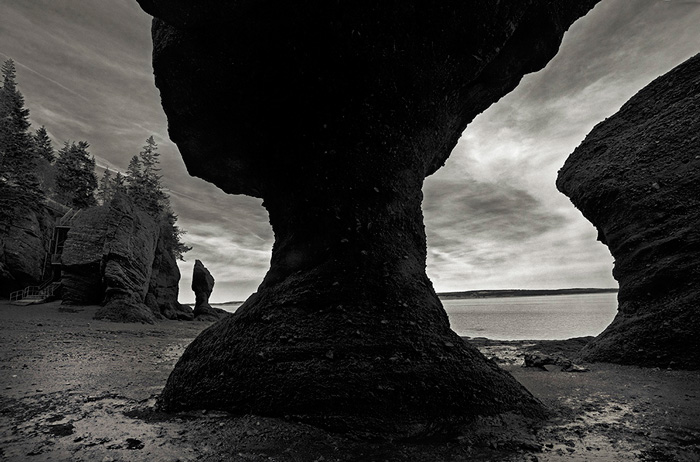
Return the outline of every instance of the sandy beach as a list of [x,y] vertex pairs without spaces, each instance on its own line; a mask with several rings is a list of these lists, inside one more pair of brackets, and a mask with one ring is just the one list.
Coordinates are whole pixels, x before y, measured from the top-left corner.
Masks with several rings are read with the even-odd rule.
[[533,353],[571,357],[587,339],[560,341],[498,341],[471,339],[484,353],[510,372],[553,412],[551,419],[543,423],[523,422],[511,415],[481,420],[478,431],[467,430],[446,440],[419,443],[371,442],[276,418],[202,411],[167,415],[154,411],[155,401],[178,357],[193,338],[211,323],[164,321],[152,325],[111,323],[91,319],[97,307],[60,307],[60,302],[24,307],[0,301],[0,459],[11,461],[217,461],[222,460],[245,461],[464,461],[469,460],[552,461],[591,460],[700,461],[700,373],[696,371],[662,370],[604,364],[586,364],[590,371],[581,373],[562,372],[559,366],[547,366],[547,370],[521,367],[524,354]]

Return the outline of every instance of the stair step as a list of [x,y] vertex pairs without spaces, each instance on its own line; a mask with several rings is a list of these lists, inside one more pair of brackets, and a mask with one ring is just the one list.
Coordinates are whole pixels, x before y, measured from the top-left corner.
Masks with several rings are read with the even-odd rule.
[[24,298],[26,299],[17,300],[10,302],[11,304],[16,305],[25,306],[36,303],[38,301],[34,299],[28,299]]

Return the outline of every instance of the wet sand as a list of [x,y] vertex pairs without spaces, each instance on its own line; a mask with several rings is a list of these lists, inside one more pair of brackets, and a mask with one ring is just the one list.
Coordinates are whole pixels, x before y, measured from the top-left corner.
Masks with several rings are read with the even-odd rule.
[[591,372],[569,373],[556,366],[547,366],[548,371],[521,367],[523,354],[536,352],[571,357],[587,339],[564,341],[496,341],[472,339],[485,355],[497,361],[551,409],[553,418],[543,423],[526,422],[510,415],[483,419],[476,430],[466,430],[448,441],[415,443],[368,442],[280,419],[202,411],[170,415],[154,412],[155,399],[185,346],[210,323],[165,321],[152,325],[110,323],[91,319],[97,307],[72,307],[65,312],[57,302],[27,307],[13,306],[2,300],[0,312],[0,461],[219,461],[465,461],[469,460],[540,461],[695,461],[700,460],[700,372],[650,369],[606,364],[587,364]]

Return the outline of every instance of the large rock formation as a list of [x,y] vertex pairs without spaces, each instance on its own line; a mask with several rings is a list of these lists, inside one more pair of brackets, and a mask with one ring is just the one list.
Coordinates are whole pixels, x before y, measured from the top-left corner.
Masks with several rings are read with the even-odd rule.
[[106,206],[96,207],[83,211],[73,222],[67,237],[62,257],[62,283],[64,288],[63,301],[68,304],[104,303],[102,308],[96,313],[95,318],[117,321],[153,323],[155,315],[144,303],[148,289],[159,232],[157,223],[145,213],[137,209],[126,196],[119,194]]
[[10,292],[22,289],[27,286],[39,284],[44,276],[44,270],[47,264],[46,257],[55,218],[48,209],[42,207],[37,211],[26,210],[23,214],[11,222],[0,224],[0,295],[8,296]]
[[194,318],[201,320],[207,320],[212,321],[217,320],[228,314],[225,310],[211,307],[209,303],[209,298],[213,290],[215,281],[212,275],[200,260],[195,260],[191,287],[195,295]]
[[647,86],[623,106],[618,113],[596,126],[568,159],[559,174],[557,185],[598,229],[600,241],[607,245],[615,260],[613,275],[619,282],[618,313],[611,325],[583,350],[582,357],[589,361],[602,361],[663,367],[700,368],[700,288],[698,284],[700,277],[700,55],[697,55]]
[[556,52],[565,29],[597,1],[547,0],[462,2],[295,1],[236,2],[138,0],[144,9],[156,17],[153,24],[155,78],[169,122],[170,137],[177,143],[190,173],[212,182],[227,192],[263,197],[275,235],[271,267],[259,289],[235,313],[203,332],[186,350],[170,377],[160,399],[164,409],[209,408],[292,417],[329,428],[398,436],[412,436],[444,430],[475,416],[510,411],[541,416],[542,406],[511,377],[450,331],[448,319],[425,273],[426,245],[421,209],[423,179],[443,165],[469,121],[516,86],[523,74],[542,68]]
[[215,281],[212,275],[200,260],[195,260],[191,287],[195,295],[195,308],[203,306],[210,306],[208,301],[214,287]]
[[145,303],[154,313],[159,314],[168,319],[187,320],[193,320],[193,310],[189,307],[178,302],[180,273],[175,257],[167,250],[164,237],[169,231],[161,226],[161,228],[153,261],[150,281]]
[[191,310],[177,303],[179,272],[175,260],[167,251],[159,238],[160,232],[158,224],[144,212],[138,210],[125,195],[119,194],[107,205],[84,210],[74,220],[66,240],[62,256],[62,271],[63,301],[67,304],[103,304],[96,314],[95,318],[126,322],[144,322],[151,323],[163,315],[172,319],[192,319]]

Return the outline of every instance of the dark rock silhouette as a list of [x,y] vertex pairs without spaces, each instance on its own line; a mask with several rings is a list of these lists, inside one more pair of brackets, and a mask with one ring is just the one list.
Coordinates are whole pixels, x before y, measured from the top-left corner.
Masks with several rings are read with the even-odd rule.
[[217,320],[229,314],[228,312],[222,309],[211,307],[208,300],[213,290],[215,281],[212,275],[200,260],[195,260],[193,271],[193,275],[191,287],[195,295],[194,318],[201,320]]
[[28,210],[10,223],[0,223],[0,295],[8,296],[10,292],[21,289],[30,285],[38,285],[42,280],[44,269],[46,254],[51,236],[52,227],[55,218],[49,211],[42,208],[37,212]]
[[275,235],[271,267],[259,289],[235,313],[206,330],[187,348],[171,375],[160,398],[163,409],[210,408],[290,417],[327,428],[394,437],[409,437],[446,431],[475,416],[514,411],[530,416],[542,416],[542,406],[521,385],[450,330],[448,319],[425,273],[426,241],[421,209],[423,179],[443,165],[469,121],[515,87],[524,74],[542,68],[557,51],[563,32],[597,1],[439,2],[212,2],[138,0],[144,9],[156,17],[153,24],[155,78],[169,122],[169,135],[177,143],[190,173],[212,182],[227,192],[263,197]]
[[125,195],[119,194],[107,205],[84,210],[76,217],[68,234],[62,256],[63,304],[103,304],[102,308],[96,313],[95,318],[123,322],[142,322],[151,323],[164,316],[174,319],[192,319],[191,310],[177,303],[179,272],[174,259],[159,242],[160,231],[156,222],[144,212],[137,209]]
[[204,305],[209,305],[208,301],[214,287],[215,281],[212,275],[200,260],[195,260],[193,271],[193,275],[191,287],[195,295],[195,308]]
[[607,245],[615,260],[613,275],[619,281],[618,314],[609,327],[584,348],[580,356],[586,360],[665,367],[700,369],[700,287],[700,136],[700,55],[697,55],[647,86],[625,104],[618,113],[597,125],[568,159],[559,174],[557,185],[598,229],[600,241]]

